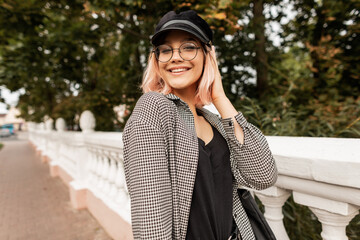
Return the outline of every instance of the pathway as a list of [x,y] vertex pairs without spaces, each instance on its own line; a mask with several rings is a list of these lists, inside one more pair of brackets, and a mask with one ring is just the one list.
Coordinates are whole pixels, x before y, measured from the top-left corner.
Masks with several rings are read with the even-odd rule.
[[76,210],[71,207],[69,199],[69,193],[65,184],[58,178],[54,178],[50,177],[48,164],[41,162],[40,157],[36,155],[35,151],[26,140],[17,139],[7,140],[0,138],[4,146],[0,151],[0,240],[109,240],[111,239],[103,229],[87,210]]

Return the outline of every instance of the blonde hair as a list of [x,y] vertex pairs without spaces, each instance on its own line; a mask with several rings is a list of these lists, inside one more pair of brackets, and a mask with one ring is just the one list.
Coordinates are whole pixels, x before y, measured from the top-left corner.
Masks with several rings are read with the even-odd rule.
[[[217,63],[215,49],[213,45],[211,49],[205,45],[204,53],[205,51],[205,61],[203,69],[203,73],[198,81],[198,87],[196,91],[195,100],[195,107],[202,107],[211,103],[212,102],[211,93],[214,81],[218,78],[221,78]],[[148,59],[148,63],[143,75],[142,83],[140,87],[144,93],[151,91],[154,91],[162,93],[166,95],[172,91],[172,88],[160,77],[159,68],[158,62],[153,52],[151,52]]]

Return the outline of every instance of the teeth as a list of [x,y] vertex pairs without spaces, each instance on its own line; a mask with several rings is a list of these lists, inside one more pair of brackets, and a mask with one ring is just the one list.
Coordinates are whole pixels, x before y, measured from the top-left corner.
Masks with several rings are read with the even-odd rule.
[[185,71],[188,69],[184,68],[180,68],[178,69],[174,69],[170,71],[175,73],[179,72]]

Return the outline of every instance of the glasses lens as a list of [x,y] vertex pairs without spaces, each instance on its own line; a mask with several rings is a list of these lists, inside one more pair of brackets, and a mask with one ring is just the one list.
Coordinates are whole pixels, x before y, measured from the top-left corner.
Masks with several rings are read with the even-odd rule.
[[161,45],[157,47],[156,47],[155,51],[155,55],[157,59],[161,62],[166,62],[170,60],[172,56],[172,48],[170,46],[166,45]]
[[196,57],[197,51],[198,50],[196,45],[193,43],[185,43],[181,45],[180,50],[180,54],[183,59],[188,61],[194,59]]
[[[196,57],[198,49],[198,48],[195,44],[190,42],[185,42],[187,43],[184,43],[180,46],[179,51],[180,57],[184,60],[188,61],[192,60]],[[159,46],[155,48],[155,55],[158,61],[163,62],[167,62],[172,58],[173,54],[173,48],[170,46],[165,44]]]

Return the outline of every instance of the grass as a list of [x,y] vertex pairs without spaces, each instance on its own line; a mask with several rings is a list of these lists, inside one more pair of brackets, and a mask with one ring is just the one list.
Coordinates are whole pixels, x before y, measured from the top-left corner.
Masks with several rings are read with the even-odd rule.
[[0,151],[2,149],[3,145],[4,144],[0,143]]

